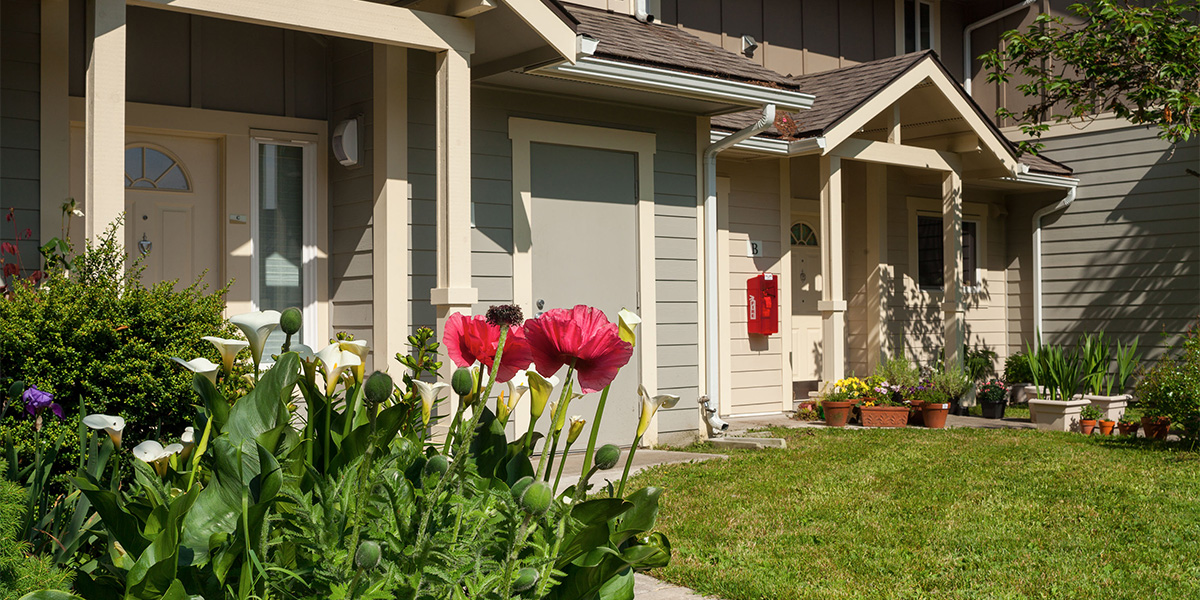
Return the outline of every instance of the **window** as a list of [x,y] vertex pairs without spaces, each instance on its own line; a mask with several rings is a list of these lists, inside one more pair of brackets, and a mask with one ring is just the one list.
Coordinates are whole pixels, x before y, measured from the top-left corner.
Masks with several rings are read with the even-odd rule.
[[[943,219],[939,217],[920,215],[917,219],[918,282],[922,288],[941,288],[944,284],[944,264]],[[963,284],[970,287],[978,286],[978,222],[963,220],[962,225],[962,241],[963,245],[962,262]]]
[[125,149],[125,189],[137,189],[179,191],[190,191],[190,183],[187,176],[178,160],[159,150],[148,146],[136,146]]
[[806,223],[801,222],[794,224],[791,228],[791,246],[799,246],[818,247],[818,239],[813,228]]
[[[298,343],[315,343],[315,257],[312,227],[312,206],[314,179],[314,145],[307,143],[256,138],[254,142],[252,178],[254,231],[252,273],[252,295],[256,310],[283,310],[292,306],[301,308],[305,315],[305,327],[300,333]],[[283,333],[276,329],[269,338],[264,356],[279,352],[284,339]]]
[[897,20],[903,23],[903,52],[906,53],[930,49],[934,49],[937,44],[935,27],[937,12],[935,8],[934,0],[904,0],[902,4],[902,18]]

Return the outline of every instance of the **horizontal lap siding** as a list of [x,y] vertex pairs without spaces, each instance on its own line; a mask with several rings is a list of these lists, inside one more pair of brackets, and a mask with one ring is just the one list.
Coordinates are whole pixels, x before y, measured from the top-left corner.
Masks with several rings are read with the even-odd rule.
[[[473,310],[482,311],[492,304],[512,302],[512,150],[508,132],[508,118],[518,117],[656,133],[657,144],[655,163],[655,244],[640,260],[653,260],[656,269],[658,392],[680,395],[679,405],[659,412],[659,434],[695,433],[699,376],[698,343],[696,180],[696,120],[693,116],[555,98],[502,89],[474,87],[472,105],[472,197],[475,227],[472,232],[472,284],[479,290],[480,302]],[[418,93],[430,110],[414,123],[414,154],[428,150],[429,168],[420,181],[414,173],[413,234],[413,302],[414,324],[433,323],[433,313],[428,304],[428,290],[435,278],[433,225],[432,62],[414,61],[409,97],[416,105]],[[429,236],[418,231],[428,226]]]
[[[782,362],[785,346],[782,332],[767,337],[749,334],[747,324],[747,280],[762,272],[770,272],[780,277],[781,284],[790,285],[790,274],[781,273],[782,244],[781,240],[778,160],[748,162],[734,161],[719,161],[717,175],[731,178],[727,213],[729,282],[726,299],[730,304],[730,322],[721,337],[730,345],[730,365],[722,369],[731,380],[730,399],[723,403],[723,409],[731,414],[747,414],[780,410],[785,394],[790,395],[791,382],[783,382]],[[750,239],[762,243],[762,256],[754,258],[747,257],[747,244]]]
[[[40,4],[35,0],[4,0],[0,5],[0,208],[7,217],[7,209],[14,209],[14,222],[0,221],[0,240],[14,242],[14,229],[23,240],[17,243],[27,273],[39,267],[41,261],[38,250],[40,235],[40,153],[39,117],[40,113]],[[25,239],[25,230],[30,230],[32,237]],[[6,262],[14,259],[10,256],[3,256]]]
[[[1156,138],[1156,130],[1133,127],[1044,138],[1046,154],[1071,166],[1080,180],[1076,201],[1063,212],[1044,218],[1043,271],[1044,329],[1047,342],[1072,343],[1082,333],[1101,331],[1129,343],[1134,338],[1153,355],[1178,342],[1174,335],[1184,331],[1200,312],[1200,180],[1185,171],[1200,166],[1200,145],[1194,140],[1174,147]],[[1028,300],[1032,314],[1032,295]]]

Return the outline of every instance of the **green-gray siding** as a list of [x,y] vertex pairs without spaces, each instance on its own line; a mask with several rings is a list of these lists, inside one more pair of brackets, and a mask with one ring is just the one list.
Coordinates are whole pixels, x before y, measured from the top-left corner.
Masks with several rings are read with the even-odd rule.
[[[0,4],[0,210],[6,219],[0,221],[0,240],[13,241],[15,236],[20,236],[19,249],[27,272],[41,265],[38,250],[40,223],[39,151],[40,143],[39,123],[40,103],[40,3],[36,0],[3,0]],[[14,222],[6,221],[9,208],[13,209]],[[32,237],[25,238],[26,230],[32,233]]]

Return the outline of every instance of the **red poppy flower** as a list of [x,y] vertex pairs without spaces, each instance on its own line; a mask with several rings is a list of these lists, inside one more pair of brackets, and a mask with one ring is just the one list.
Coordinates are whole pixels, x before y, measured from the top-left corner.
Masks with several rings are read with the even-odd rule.
[[[454,363],[460,367],[468,367],[478,361],[492,370],[499,340],[500,326],[487,323],[483,315],[469,317],[454,312],[447,321],[443,341],[447,354]],[[500,366],[497,370],[497,381],[503,383],[513,378],[518,371],[525,369],[532,363],[531,351],[521,327],[510,327],[508,333]]]
[[610,384],[621,368],[628,363],[633,353],[633,345],[620,339],[618,327],[607,318],[601,310],[579,304],[572,309],[555,309],[545,312],[539,318],[525,322],[525,335],[531,348],[533,360],[539,373],[548,376],[554,374],[564,365],[573,362],[583,393],[597,392]]

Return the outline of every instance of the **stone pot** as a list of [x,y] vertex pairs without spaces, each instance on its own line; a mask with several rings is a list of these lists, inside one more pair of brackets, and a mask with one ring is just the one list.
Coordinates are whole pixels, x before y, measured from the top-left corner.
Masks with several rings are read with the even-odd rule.
[[1054,431],[1080,431],[1080,414],[1083,407],[1089,405],[1090,401],[1077,396],[1069,401],[1062,401],[1034,399],[1029,401],[1031,420],[1036,423],[1039,430]]
[[863,427],[874,428],[902,428],[906,426],[909,413],[908,407],[902,406],[864,406],[860,408]]
[[1105,436],[1110,436],[1116,424],[1116,422],[1112,420],[1100,420],[1098,424],[1100,435]]
[[1009,396],[1008,400],[1010,404],[1024,404],[1037,395],[1033,385],[1028,383],[1017,383],[1011,385],[1009,389]]
[[826,426],[831,427],[844,427],[848,420],[853,403],[848,401],[824,401],[821,406],[823,407]]
[[925,403],[922,407],[923,419],[924,423],[927,428],[945,428],[946,421],[950,410],[950,403]]
[[1128,395],[1104,396],[1084,395],[1084,398],[1090,401],[1091,405],[1101,411],[1101,420],[1107,420],[1116,421],[1122,416],[1132,397]]

